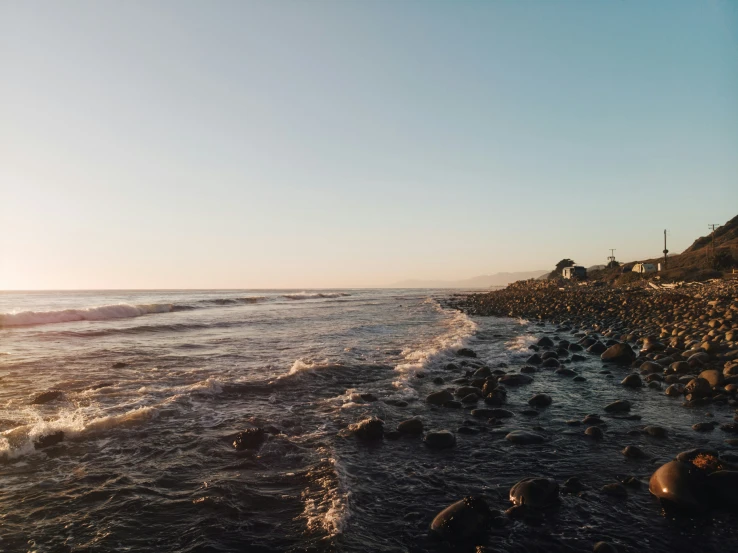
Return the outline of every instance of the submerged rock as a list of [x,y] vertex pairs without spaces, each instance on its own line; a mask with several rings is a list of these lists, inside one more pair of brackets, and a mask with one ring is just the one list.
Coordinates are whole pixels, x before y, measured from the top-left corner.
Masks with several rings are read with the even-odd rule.
[[550,395],[541,393],[542,394],[537,394],[533,396],[528,400],[528,404],[532,406],[539,407],[545,407],[551,405],[552,399]]
[[469,496],[452,504],[440,512],[433,520],[430,527],[431,534],[437,538],[452,542],[467,542],[483,538],[488,533],[491,522],[496,518],[483,498],[479,497]]
[[358,439],[368,441],[381,440],[384,433],[384,424],[381,419],[373,418],[368,418],[353,424],[349,425],[349,431],[355,435]]
[[60,430],[51,434],[39,437],[34,443],[34,449],[40,449],[52,446],[58,444],[64,440],[64,432]]
[[422,434],[423,430],[423,424],[421,420],[417,419],[411,419],[400,422],[396,430],[402,434]]
[[621,413],[628,412],[631,407],[631,403],[626,400],[618,400],[606,406],[604,410],[609,413]]
[[440,430],[438,431],[432,431],[427,433],[424,438],[424,443],[428,446],[435,449],[441,449],[453,447],[456,443],[456,438],[454,434],[447,430]]
[[63,396],[63,392],[60,390],[51,390],[43,392],[36,394],[32,399],[30,404],[35,405],[45,404],[60,398]]
[[548,478],[527,478],[516,483],[510,490],[509,494],[511,502],[515,505],[524,505],[531,508],[538,509],[548,507],[556,503],[559,495],[559,486],[555,480]]
[[619,343],[611,346],[602,353],[601,356],[602,361],[623,364],[630,364],[636,359],[636,355],[628,343]]
[[430,404],[435,405],[442,405],[450,401],[454,400],[453,394],[447,390],[442,390],[437,392],[432,393],[427,396],[425,401]]
[[457,350],[456,354],[461,357],[474,358],[478,357],[477,356],[476,352],[468,348],[462,348],[458,350]]
[[236,436],[232,444],[236,450],[241,450],[258,448],[266,439],[266,431],[262,428],[252,428],[239,432]]

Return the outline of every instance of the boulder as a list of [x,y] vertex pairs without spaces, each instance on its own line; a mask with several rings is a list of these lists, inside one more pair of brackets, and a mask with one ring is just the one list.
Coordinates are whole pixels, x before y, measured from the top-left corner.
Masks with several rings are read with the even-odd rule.
[[632,388],[638,388],[643,386],[642,380],[640,376],[636,374],[630,374],[623,379],[621,383],[624,386]]
[[517,430],[507,434],[505,438],[512,443],[520,445],[524,445],[539,444],[544,442],[545,438],[538,434],[532,432],[521,430]]
[[461,357],[474,358],[478,357],[477,356],[476,352],[468,348],[462,348],[458,350],[457,350],[456,354]]
[[440,512],[433,520],[430,527],[431,534],[435,537],[453,543],[464,543],[482,539],[486,536],[492,522],[496,518],[482,497],[469,496],[452,504]]
[[423,430],[423,422],[419,419],[414,418],[407,420],[403,421],[398,424],[397,431],[403,434],[422,434]]
[[633,459],[647,459],[649,456],[640,448],[636,446],[630,445],[624,448],[621,453],[626,457]]
[[722,373],[717,370],[704,370],[699,374],[698,378],[706,380],[709,384],[711,388],[717,387],[722,383],[723,377]]
[[608,348],[602,343],[598,341],[597,341],[587,348],[587,351],[594,354],[599,355],[600,355],[605,352]]
[[537,509],[542,509],[553,505],[558,502],[559,492],[559,486],[555,480],[548,478],[527,478],[518,482],[511,488],[509,493],[510,501],[515,505],[524,505],[530,508]]
[[622,364],[630,364],[636,359],[636,355],[628,343],[619,343],[611,346],[601,354],[601,361]]
[[546,407],[552,404],[552,399],[550,395],[541,393],[542,394],[537,394],[533,396],[528,400],[528,405],[536,407]]
[[691,395],[695,398],[699,398],[704,397],[710,395],[711,391],[711,387],[709,383],[706,379],[698,377],[693,379],[686,385],[684,389],[684,393]]
[[646,426],[643,430],[644,433],[650,436],[658,438],[665,438],[667,435],[667,430],[661,426],[649,425],[651,426]]
[[603,438],[604,434],[602,430],[597,426],[590,426],[584,431],[585,435],[592,439],[599,440]]
[[32,399],[30,404],[35,405],[45,404],[52,401],[59,399],[63,396],[63,392],[60,390],[51,390],[43,392],[36,394]]
[[631,407],[631,403],[626,400],[618,400],[606,406],[604,410],[609,413],[621,413],[628,412]]
[[618,549],[608,542],[600,541],[595,544],[593,549],[593,553],[618,553]]
[[542,363],[542,359],[540,355],[536,353],[532,355],[526,360],[526,364],[537,365]]
[[549,347],[553,347],[554,343],[552,339],[545,336],[538,340],[537,345],[544,348]]
[[453,394],[447,390],[443,390],[429,394],[426,398],[426,402],[433,405],[442,405],[449,401],[452,401],[454,398]]
[[672,461],[663,465],[654,472],[649,481],[649,491],[665,504],[683,509],[701,511],[707,507],[705,479],[704,473],[692,464],[681,461]]
[[555,358],[550,358],[543,361],[542,366],[545,368],[556,368],[560,367],[560,362]]
[[34,448],[38,450],[58,444],[64,440],[64,432],[60,430],[53,433],[41,436],[35,440],[34,444]]

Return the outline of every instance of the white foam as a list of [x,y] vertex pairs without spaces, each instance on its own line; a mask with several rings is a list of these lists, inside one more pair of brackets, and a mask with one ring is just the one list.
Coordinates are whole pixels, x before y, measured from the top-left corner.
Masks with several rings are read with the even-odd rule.
[[299,293],[283,294],[282,297],[293,300],[317,299],[322,298],[335,298],[351,296],[349,293],[335,292],[301,292]]
[[341,467],[335,458],[331,457],[321,460],[332,464],[335,479],[325,475],[317,480],[319,488],[318,493],[308,493],[308,489],[303,495],[304,507],[303,515],[305,519],[308,532],[323,531],[330,537],[340,534],[345,530],[346,524],[350,517],[349,502],[350,492],[345,491]]
[[33,311],[27,311],[12,313],[0,313],[0,327],[6,327],[36,325],[80,321],[95,321],[137,317],[148,314],[170,312],[173,308],[172,304],[146,304],[134,305],[122,303],[120,304],[99,306],[77,309],[69,309],[37,312]]
[[524,352],[528,350],[530,345],[534,344],[539,339],[533,335],[520,335],[511,340],[506,342],[505,345],[506,349],[513,352]]

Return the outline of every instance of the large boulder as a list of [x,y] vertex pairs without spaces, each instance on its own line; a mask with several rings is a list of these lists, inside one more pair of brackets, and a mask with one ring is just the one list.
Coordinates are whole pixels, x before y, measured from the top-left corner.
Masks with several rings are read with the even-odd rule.
[[672,461],[663,465],[652,474],[649,484],[649,489],[652,494],[668,505],[690,510],[702,511],[708,507],[704,472],[690,463],[679,461]]
[[707,381],[712,388],[718,386],[722,383],[723,377],[722,373],[717,370],[704,370],[699,374],[698,378],[701,378]]
[[621,383],[624,386],[632,388],[638,388],[643,386],[641,377],[637,374],[630,374],[623,379]]
[[599,355],[603,353],[608,349],[606,345],[599,341],[597,341],[587,348],[587,351],[594,354]]
[[537,394],[531,397],[528,401],[528,405],[535,407],[545,407],[550,406],[552,402],[551,396],[547,394],[541,393],[542,394]]
[[698,377],[693,379],[686,385],[684,390],[685,394],[691,395],[695,398],[699,398],[704,397],[710,395],[711,391],[711,387],[709,383],[706,379]]
[[523,505],[535,509],[540,509],[548,507],[554,504],[558,501],[559,493],[559,486],[555,480],[548,478],[527,478],[515,484],[510,490],[509,494],[511,502],[515,505]]
[[432,535],[437,538],[451,542],[468,542],[484,538],[488,531],[491,523],[495,517],[482,497],[469,496],[448,506],[433,519],[430,529]]
[[601,354],[602,361],[623,364],[630,364],[636,359],[636,355],[628,343],[619,343],[611,346]]
[[540,347],[553,347],[554,343],[552,339],[548,337],[542,337],[542,338],[538,340],[537,345]]
[[406,434],[422,434],[423,430],[423,422],[419,419],[414,418],[412,419],[406,420],[399,423],[397,429],[399,433]]
[[260,428],[251,428],[240,432],[236,435],[232,444],[236,450],[254,449],[259,447],[266,439],[266,433],[264,429]]

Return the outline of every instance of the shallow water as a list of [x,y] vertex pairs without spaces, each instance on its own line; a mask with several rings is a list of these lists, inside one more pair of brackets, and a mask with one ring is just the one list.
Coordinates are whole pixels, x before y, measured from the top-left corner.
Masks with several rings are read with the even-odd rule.
[[[455,449],[430,451],[418,437],[365,445],[346,433],[345,426],[368,415],[381,416],[388,430],[409,417],[420,416],[426,427],[455,430],[471,418],[468,411],[430,407],[421,400],[465,373],[445,369],[457,348],[468,344],[491,368],[506,362],[508,372],[519,372],[537,335],[554,330],[511,319],[471,318],[441,306],[446,292],[353,290],[349,291],[145,292],[0,294],[0,391],[0,551],[442,551],[447,547],[428,538],[427,527],[437,511],[468,494],[485,494],[494,510],[509,508],[508,488],[522,477],[540,475],[562,480],[577,475],[592,489],[581,497],[568,496],[535,527],[517,521],[488,540],[493,551],[591,551],[594,542],[607,539],[626,549],[724,551],[736,544],[736,516],[715,511],[702,518],[667,517],[647,490],[647,479],[657,465],[685,449],[706,444],[728,452],[721,430],[699,435],[689,427],[702,420],[732,421],[728,407],[689,410],[657,389],[626,390],[619,385],[624,369],[612,369],[614,379],[606,376],[598,359],[569,365],[588,379],[580,384],[542,368],[529,385],[509,389],[507,408],[516,414],[500,427],[476,421],[479,435],[458,435]],[[258,451],[235,452],[228,437],[249,426],[267,426],[271,437]],[[596,444],[583,437],[584,427],[568,427],[566,421],[599,412],[606,420],[605,439]],[[599,487],[633,474],[644,482],[624,500],[598,494]],[[503,439],[508,430],[536,428],[548,441],[536,446],[515,446]],[[604,417],[603,406],[617,399],[630,399],[641,421]],[[521,414],[536,391],[549,393],[555,402],[534,418]],[[41,450],[33,449],[36,438],[59,430],[66,432],[63,443]],[[61,389],[64,397],[44,405],[29,405],[33,393]],[[669,429],[666,440],[628,433],[656,423]],[[632,443],[650,453],[652,460],[629,461],[619,451]],[[357,394],[373,392],[381,401],[365,402]],[[386,400],[407,400],[406,408],[389,405]],[[447,380],[442,386],[431,382],[438,375]]]

